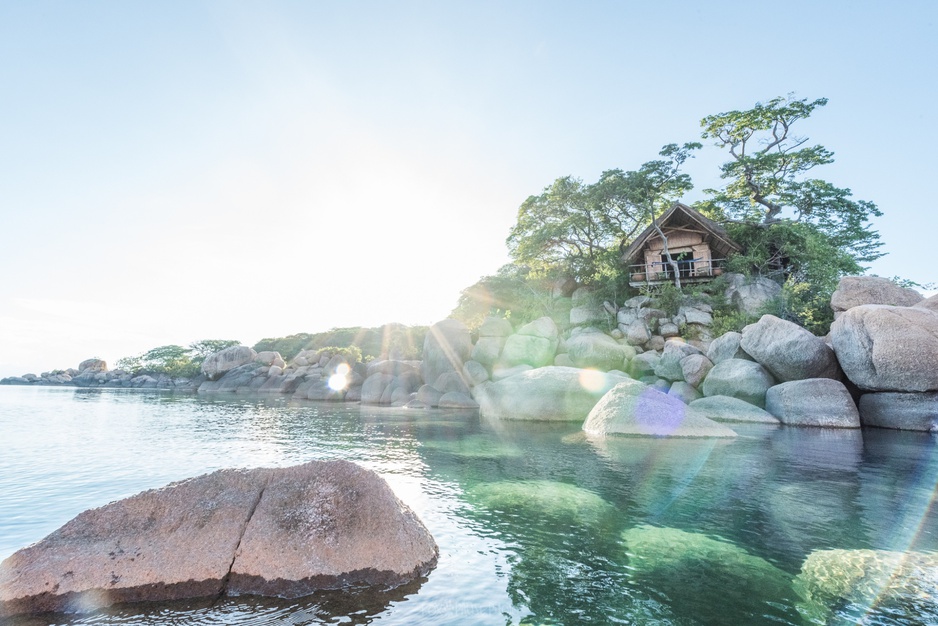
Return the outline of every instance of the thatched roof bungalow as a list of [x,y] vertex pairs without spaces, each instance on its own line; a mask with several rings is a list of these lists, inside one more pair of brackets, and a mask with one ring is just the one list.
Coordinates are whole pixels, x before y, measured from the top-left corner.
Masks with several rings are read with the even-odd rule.
[[[741,251],[739,245],[732,241],[724,228],[687,205],[676,203],[656,220],[666,237],[671,257],[677,262],[682,283],[696,283],[708,281],[721,274],[723,262],[730,253]],[[630,285],[635,287],[647,284],[657,284],[674,281],[674,268],[668,264],[663,251],[664,243],[654,225],[650,225],[623,251],[622,260],[630,274]]]

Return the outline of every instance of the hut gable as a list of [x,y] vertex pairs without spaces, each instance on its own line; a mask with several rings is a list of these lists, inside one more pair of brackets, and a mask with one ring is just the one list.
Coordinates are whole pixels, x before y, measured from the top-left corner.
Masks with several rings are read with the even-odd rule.
[[[740,251],[740,247],[732,240],[721,226],[687,205],[676,203],[656,220],[665,235],[672,258],[678,263],[682,282],[705,282],[722,273],[722,262],[729,254]],[[654,226],[650,225],[623,251],[622,260],[630,273],[630,283],[633,287],[648,283],[654,284],[673,280],[673,268],[667,264],[663,253],[664,243]]]

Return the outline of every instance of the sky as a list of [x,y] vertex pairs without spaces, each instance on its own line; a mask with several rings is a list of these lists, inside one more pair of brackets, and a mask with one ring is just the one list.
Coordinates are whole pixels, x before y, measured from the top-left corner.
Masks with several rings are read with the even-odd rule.
[[[929,253],[938,222],[931,208],[938,128],[933,119],[938,87],[938,3],[923,1],[654,2],[446,1],[94,1],[0,1],[0,377],[72,367],[92,355],[113,362],[157,346],[217,338],[252,344],[264,337],[390,322],[427,325],[448,316],[463,289],[509,261],[505,241],[523,200],[566,174],[592,182],[607,168],[636,169],[667,143],[699,140],[701,118],[781,96],[830,99],[798,131],[835,152],[835,162],[814,173],[878,205],[885,215],[874,221],[889,253],[869,271],[924,283],[938,281]],[[723,153],[710,145],[685,167],[696,183],[686,202],[703,199],[703,189],[718,186]]]

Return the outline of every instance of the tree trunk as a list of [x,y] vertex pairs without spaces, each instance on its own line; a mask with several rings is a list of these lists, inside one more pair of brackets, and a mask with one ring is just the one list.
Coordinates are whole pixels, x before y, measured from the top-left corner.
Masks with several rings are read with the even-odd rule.
[[680,269],[678,264],[672,257],[669,250],[667,237],[657,223],[657,219],[653,219],[652,223],[659,236],[661,237],[663,245],[663,251],[668,263],[672,267],[674,278],[674,283],[679,292],[682,288],[680,277]]

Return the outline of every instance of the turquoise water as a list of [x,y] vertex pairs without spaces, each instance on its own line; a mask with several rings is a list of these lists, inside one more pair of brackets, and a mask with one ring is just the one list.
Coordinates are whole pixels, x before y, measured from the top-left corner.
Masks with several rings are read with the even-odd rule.
[[356,590],[293,600],[246,598],[119,607],[91,615],[58,615],[16,619],[15,624],[448,624],[938,624],[938,601],[916,586],[905,592],[834,599],[806,598],[796,578],[807,556],[827,549],[915,551],[931,558],[938,549],[938,514],[932,504],[938,477],[938,452],[933,435],[875,430],[855,431],[733,426],[742,436],[733,441],[623,439],[589,440],[574,425],[490,422],[471,412],[409,410],[238,398],[214,399],[114,390],[2,387],[0,391],[0,558],[38,540],[83,510],[176,480],[225,467],[284,466],[315,459],[347,458],[379,472],[418,514],[441,547],[439,565],[423,582],[391,591]]

